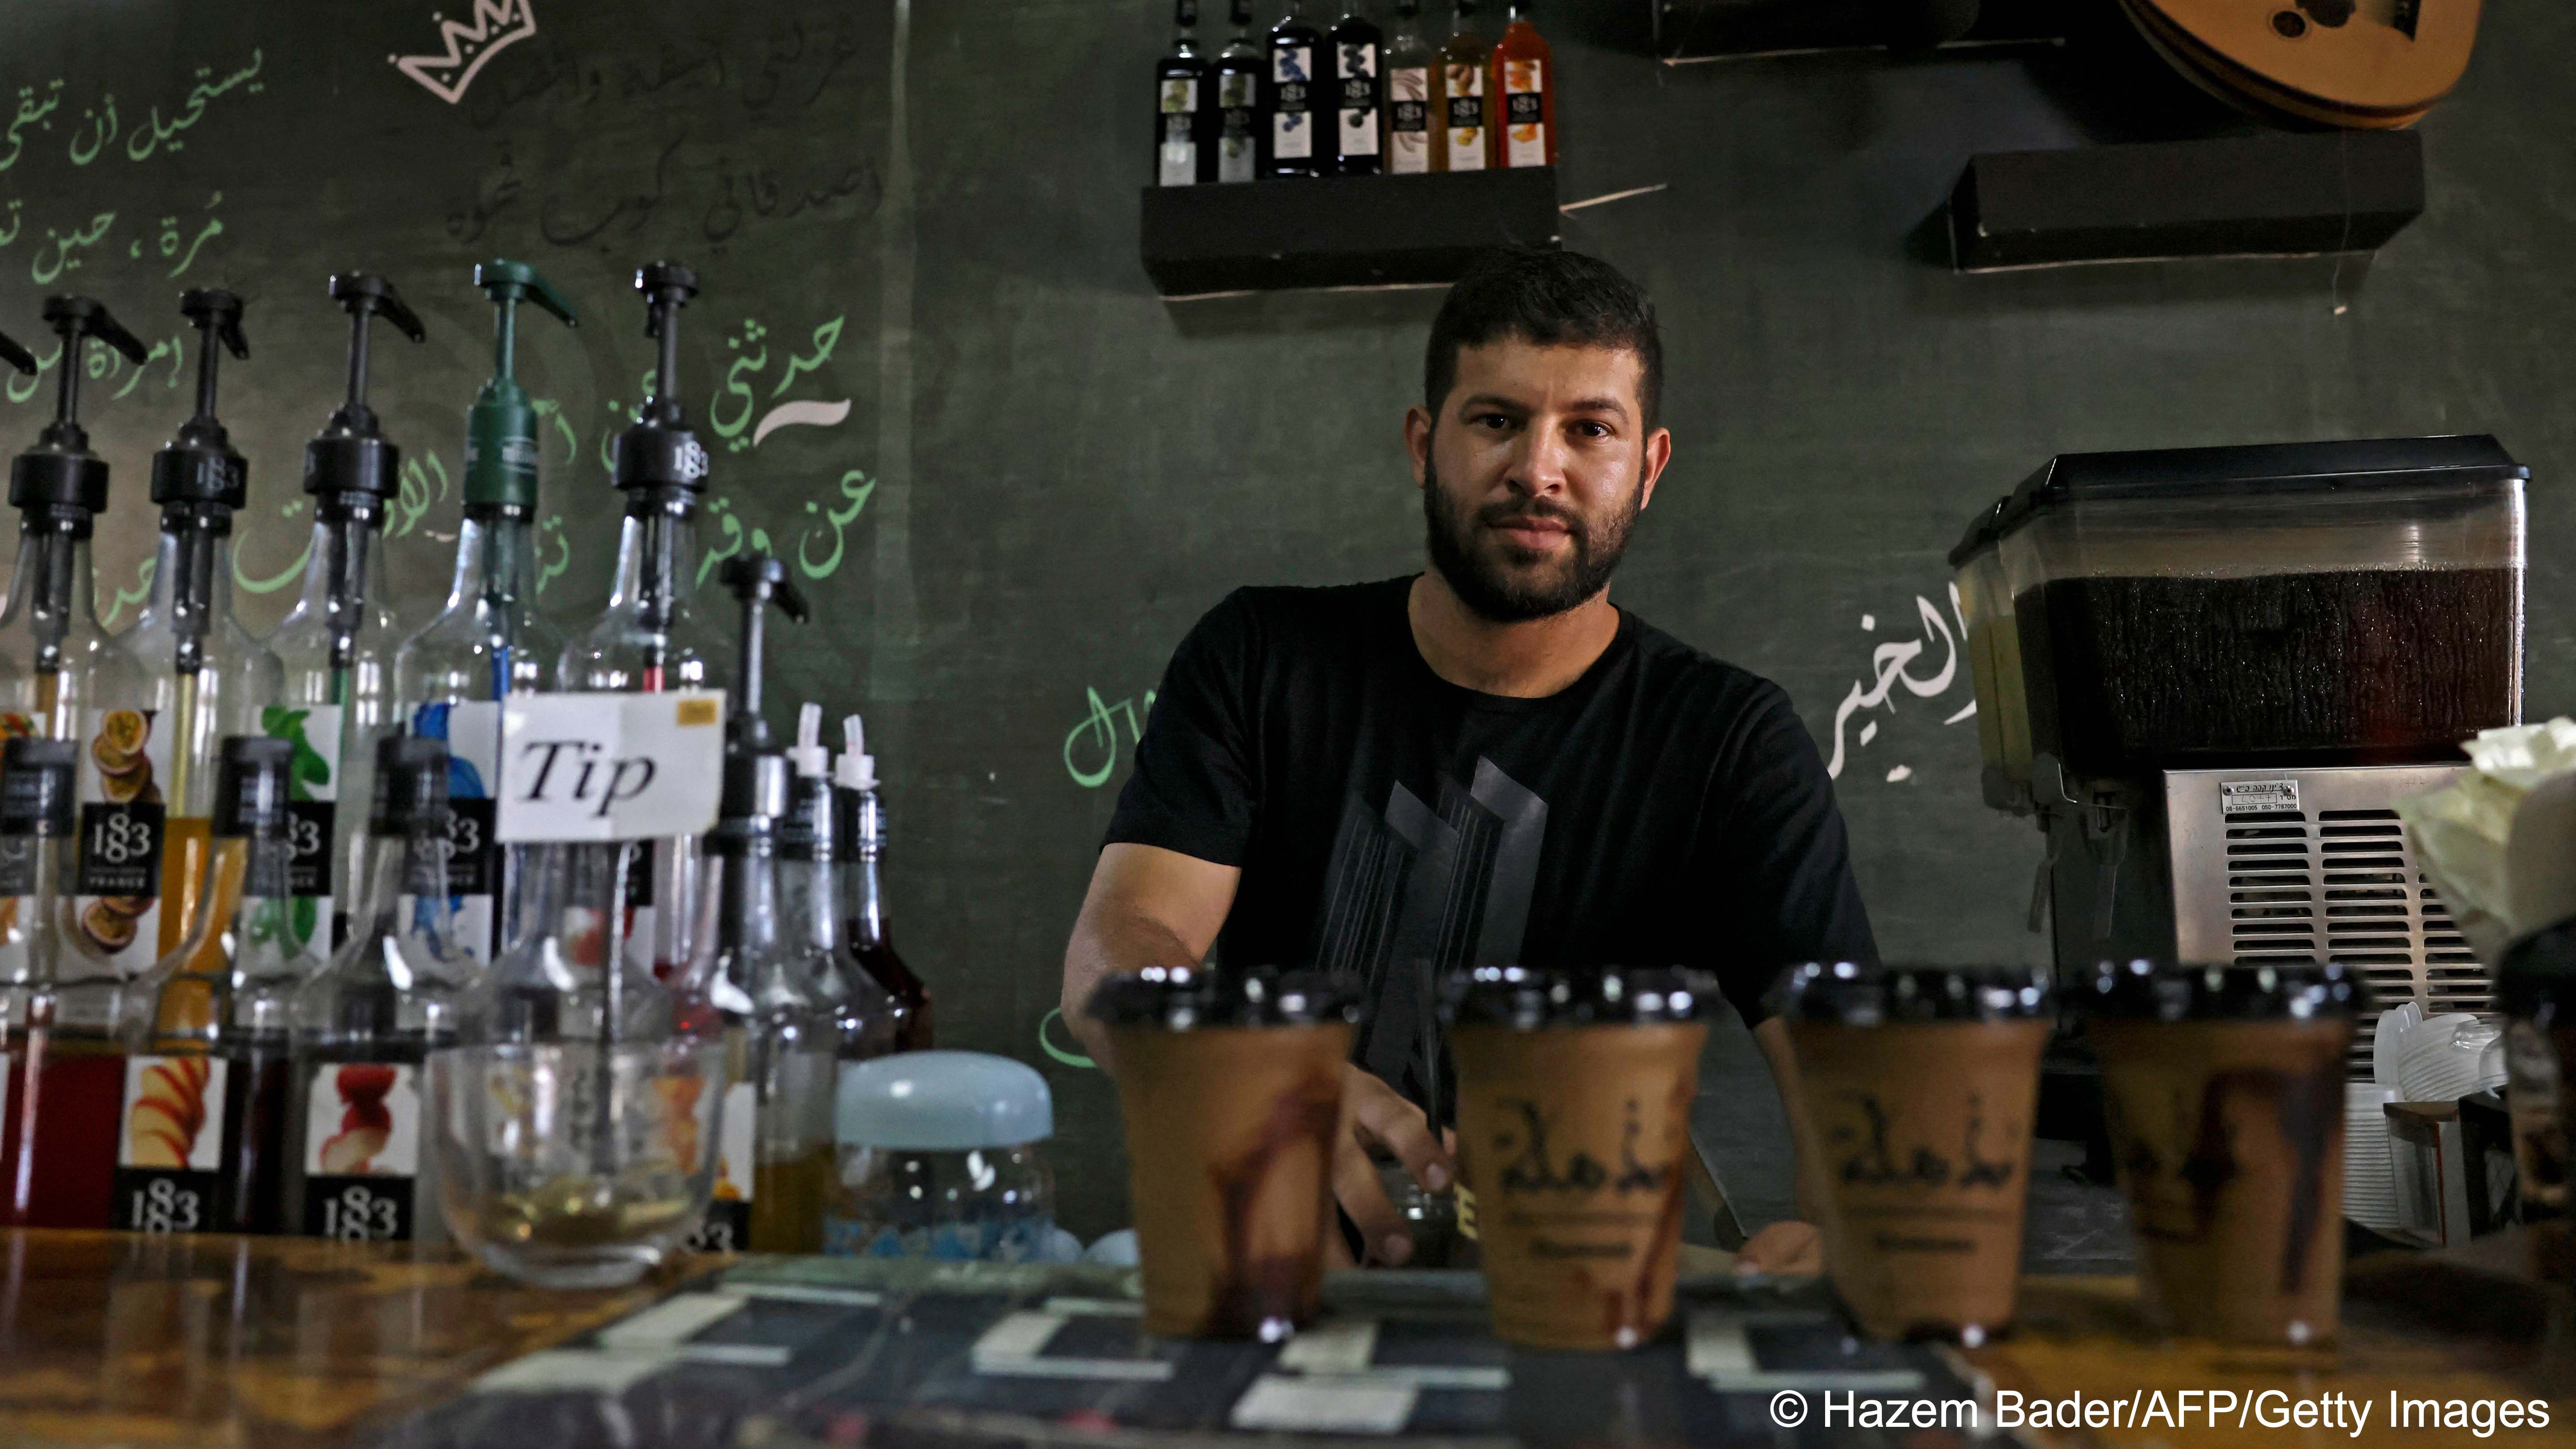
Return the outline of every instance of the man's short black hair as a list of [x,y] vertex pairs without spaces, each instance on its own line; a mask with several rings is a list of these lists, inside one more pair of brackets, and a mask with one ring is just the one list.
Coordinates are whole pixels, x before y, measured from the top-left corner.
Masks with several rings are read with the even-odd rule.
[[1436,421],[1455,382],[1459,350],[1513,337],[1543,346],[1580,345],[1631,351],[1640,361],[1640,401],[1645,429],[1656,425],[1662,376],[1662,353],[1654,309],[1640,288],[1609,264],[1597,258],[1566,251],[1513,247],[1487,253],[1451,288],[1433,324],[1425,356],[1425,402]]

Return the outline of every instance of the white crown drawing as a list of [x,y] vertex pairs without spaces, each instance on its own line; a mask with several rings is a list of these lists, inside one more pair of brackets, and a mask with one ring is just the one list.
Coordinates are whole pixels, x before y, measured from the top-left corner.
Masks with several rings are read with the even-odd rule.
[[482,67],[504,48],[537,33],[530,0],[472,0],[471,23],[443,19],[433,12],[445,48],[443,53],[387,57],[399,69],[450,105],[459,102]]

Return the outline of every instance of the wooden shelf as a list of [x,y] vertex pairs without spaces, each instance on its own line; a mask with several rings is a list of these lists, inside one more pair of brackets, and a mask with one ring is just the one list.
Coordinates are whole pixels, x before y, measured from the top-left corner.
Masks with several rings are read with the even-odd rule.
[[2298,255],[2376,250],[2422,212],[2425,204],[2422,142],[2413,131],[2275,134],[1980,156],[1971,160],[1951,194],[1947,208],[1954,269],[1980,271],[2071,263],[2215,256]]
[[1454,282],[1479,252],[1500,245],[1557,246],[1560,227],[1553,167],[1424,175],[1272,180],[1238,184],[1145,188],[1141,198],[1141,252],[1144,267],[1161,294],[1171,297],[1252,290]]

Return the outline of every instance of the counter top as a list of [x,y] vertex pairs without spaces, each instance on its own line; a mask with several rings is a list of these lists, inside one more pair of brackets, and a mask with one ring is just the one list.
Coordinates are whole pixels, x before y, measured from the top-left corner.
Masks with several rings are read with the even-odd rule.
[[[1672,1334],[1620,1357],[1510,1352],[1482,1333],[1482,1281],[1467,1273],[1337,1274],[1328,1285],[1328,1319],[1291,1347],[1155,1342],[1135,1332],[1134,1274],[1113,1269],[758,1258],[683,1260],[626,1291],[548,1292],[509,1283],[449,1251],[280,1239],[0,1231],[0,1444],[507,1446],[593,1441],[652,1446],[849,1444],[1138,1446],[1253,1442],[1255,1392],[1290,1424],[1422,1445],[1777,1443],[1772,1404],[1785,1391],[1812,1410],[1801,1443],[1886,1442],[1823,1423],[1827,1391],[1881,1400],[1982,1398],[2129,1400],[2195,1389],[2300,1401],[2372,1405],[2361,1442],[2447,1442],[2386,1426],[2389,1401],[2550,1401],[2550,1427],[2505,1431],[2490,1443],[2576,1445],[2576,1327],[2565,1296],[2494,1269],[2511,1244],[2462,1255],[2387,1255],[2355,1265],[2341,1343],[2318,1351],[2246,1351],[2163,1341],[2147,1330],[2131,1279],[2029,1278],[2014,1335],[1974,1351],[1846,1342],[1818,1285],[1687,1277]],[[2190,1423],[2020,1436],[2025,1442],[2189,1445],[2246,1442],[2232,1417],[2213,1425],[2205,1408]],[[1908,1443],[1964,1442],[1940,1431]]]

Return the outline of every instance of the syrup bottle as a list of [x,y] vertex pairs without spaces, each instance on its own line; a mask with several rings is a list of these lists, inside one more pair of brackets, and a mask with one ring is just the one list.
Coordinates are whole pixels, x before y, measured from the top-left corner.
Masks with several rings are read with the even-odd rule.
[[1492,48],[1475,24],[1475,0],[1457,0],[1455,30],[1442,48],[1439,67],[1439,88],[1434,107],[1436,124],[1441,128],[1434,150],[1435,171],[1486,170],[1491,159],[1494,106],[1490,83]]
[[1288,12],[1269,30],[1262,97],[1263,126],[1261,175],[1266,178],[1326,175],[1331,165],[1330,139],[1319,139],[1320,123],[1326,114],[1326,104],[1316,62],[1323,56],[1324,35],[1303,17],[1301,0],[1289,0]]
[[1231,36],[1213,66],[1216,113],[1214,143],[1215,173],[1212,179],[1223,184],[1256,180],[1264,126],[1260,104],[1267,62],[1263,51],[1253,40],[1251,0],[1230,0]]
[[1386,50],[1385,170],[1391,174],[1422,174],[1432,169],[1433,139],[1432,101],[1438,60],[1422,36],[1419,0],[1398,0],[1395,25]]
[[780,831],[781,891],[790,920],[801,928],[803,946],[818,997],[832,1016],[835,1058],[844,1065],[898,1051],[897,1032],[904,1015],[898,1004],[844,949],[838,877],[847,848],[840,835],[840,812],[830,770],[830,752],[821,743],[822,707],[808,702],[800,710],[797,743],[786,752],[792,768],[788,811]]
[[895,1005],[894,1045],[898,1051],[927,1050],[934,1045],[933,1001],[925,983],[906,965],[893,945],[883,896],[880,869],[885,843],[885,828],[874,758],[866,751],[863,726],[859,715],[844,718],[845,750],[836,764],[836,795],[841,813],[839,837],[851,843],[839,867],[846,950],[856,969],[851,974],[874,980]]
[[1198,0],[1176,0],[1174,49],[1156,64],[1155,179],[1156,186],[1190,185],[1215,179],[1214,151],[1209,144],[1210,121],[1216,117],[1207,61],[1199,52],[1194,31],[1198,22]]
[[1556,165],[1557,130],[1554,112],[1555,84],[1551,47],[1528,20],[1533,0],[1510,0],[1506,30],[1493,51],[1488,90],[1498,111],[1493,161],[1499,169]]
[[1378,174],[1383,168],[1380,129],[1384,51],[1381,28],[1361,14],[1355,0],[1351,1],[1325,37],[1332,91],[1333,173],[1340,175]]
[[283,1158],[293,1094],[289,1084],[291,1010],[297,990],[320,965],[312,937],[294,930],[292,868],[296,847],[289,783],[298,758],[290,740],[230,735],[220,745],[211,838],[189,933],[156,967],[140,993],[152,1003],[130,1027],[110,1226],[127,1230],[273,1233],[283,1229]]

